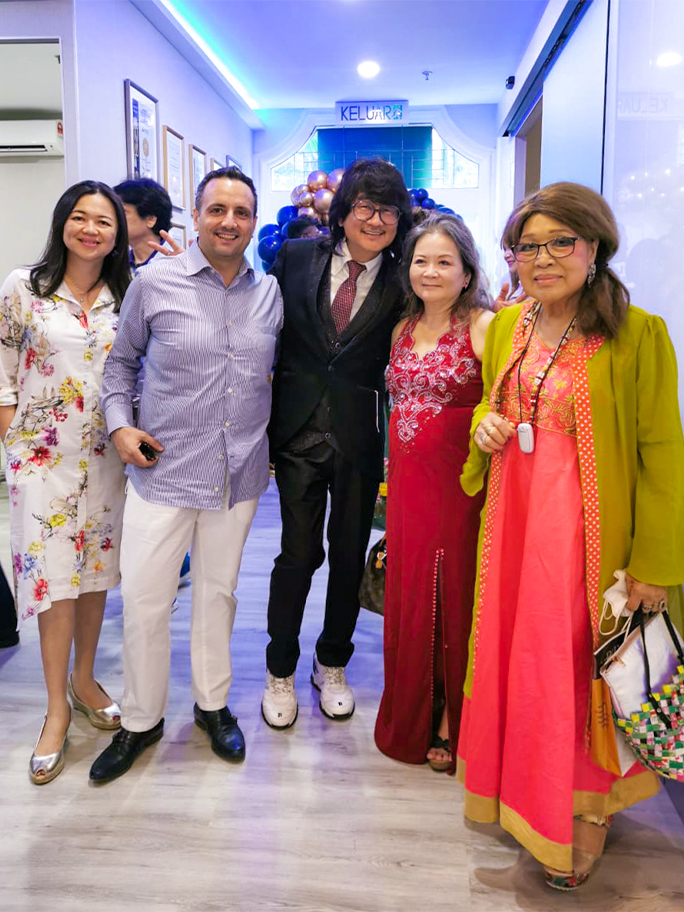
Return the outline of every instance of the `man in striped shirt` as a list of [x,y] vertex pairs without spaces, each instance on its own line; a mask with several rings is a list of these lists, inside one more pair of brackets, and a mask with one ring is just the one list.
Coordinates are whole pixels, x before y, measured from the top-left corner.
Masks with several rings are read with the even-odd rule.
[[[282,298],[275,278],[254,273],[244,256],[256,224],[257,199],[252,181],[236,167],[210,172],[198,187],[193,214],[199,241],[179,256],[161,258],[135,276],[124,301],[116,340],[107,364],[101,394],[108,429],[129,474],[121,553],[122,592],[124,604],[124,691],[121,729],[91,769],[91,780],[106,782],[126,772],[143,749],[162,737],[169,682],[170,644],[170,608],[184,554],[192,543],[193,581],[191,636],[192,686],[195,722],[209,733],[213,750],[227,760],[242,760],[245,753],[244,737],[225,703],[232,677],[229,644],[235,613],[235,590],[243,547],[261,494],[269,483],[267,431],[271,402],[270,374],[277,336],[282,326]],[[132,402],[139,363],[142,356],[148,360],[137,428],[133,425]]]

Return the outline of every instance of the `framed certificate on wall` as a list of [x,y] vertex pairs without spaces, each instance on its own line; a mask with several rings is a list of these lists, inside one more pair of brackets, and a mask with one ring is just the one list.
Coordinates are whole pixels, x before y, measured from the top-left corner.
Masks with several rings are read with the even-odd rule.
[[184,137],[166,125],[163,128],[164,185],[169,193],[174,208],[184,210],[185,204]]
[[241,170],[243,169],[240,163],[229,155],[226,155],[226,167],[236,167]]
[[206,153],[198,147],[191,144],[189,146],[189,162],[190,184],[191,206],[194,209],[194,203],[197,187],[207,173],[206,160]]
[[128,179],[150,178],[159,182],[159,137],[158,100],[127,78],[124,82],[125,98],[127,166]]

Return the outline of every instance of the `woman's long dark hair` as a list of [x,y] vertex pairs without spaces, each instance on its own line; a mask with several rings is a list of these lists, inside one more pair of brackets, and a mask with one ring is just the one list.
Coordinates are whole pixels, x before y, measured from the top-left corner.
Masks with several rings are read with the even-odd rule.
[[516,245],[519,241],[526,223],[533,215],[541,214],[566,225],[587,242],[598,241],[595,264],[596,268],[595,280],[590,284],[586,282],[581,291],[577,314],[578,327],[584,336],[600,334],[610,339],[614,339],[626,317],[630,300],[629,291],[608,264],[618,249],[619,237],[615,220],[609,205],[601,195],[586,186],[569,182],[559,182],[547,186],[529,196],[515,208],[507,223],[508,238]]
[[453,242],[460,256],[465,274],[470,276],[467,289],[462,289],[451,308],[451,318],[455,320],[466,320],[472,310],[489,309],[489,301],[481,286],[482,274],[474,238],[466,225],[459,217],[433,212],[428,218],[413,228],[408,234],[404,244],[400,272],[406,302],[404,316],[409,317],[424,312],[424,302],[415,294],[410,282],[410,269],[416,245],[421,238],[429,234],[442,234]]
[[115,209],[117,221],[117,233],[114,247],[104,259],[99,279],[107,284],[115,300],[115,310],[118,311],[130,281],[129,250],[126,217],[121,201],[109,186],[98,181],[86,180],[73,185],[65,191],[58,201],[53,212],[50,232],[46,246],[38,262],[31,267],[29,281],[32,292],[38,297],[47,297],[58,289],[64,278],[67,260],[67,249],[63,240],[64,226],[79,199],[84,196],[99,194],[107,198]]

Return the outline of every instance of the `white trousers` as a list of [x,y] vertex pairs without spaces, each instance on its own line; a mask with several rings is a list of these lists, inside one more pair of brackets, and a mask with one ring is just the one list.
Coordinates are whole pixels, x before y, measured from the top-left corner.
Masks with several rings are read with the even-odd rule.
[[219,511],[183,508],[150,503],[141,498],[129,481],[124,511],[121,550],[121,567],[124,627],[123,640],[124,693],[122,703],[122,726],[130,731],[139,732],[153,728],[164,715],[168,698],[170,667],[170,623],[171,607],[177,590],[180,570],[185,554],[191,549],[192,596],[191,644],[192,696],[202,710],[213,711],[225,707],[232,678],[230,643],[236,608],[235,592],[244,545],[257,507],[258,499],[241,502],[228,509],[227,500]]

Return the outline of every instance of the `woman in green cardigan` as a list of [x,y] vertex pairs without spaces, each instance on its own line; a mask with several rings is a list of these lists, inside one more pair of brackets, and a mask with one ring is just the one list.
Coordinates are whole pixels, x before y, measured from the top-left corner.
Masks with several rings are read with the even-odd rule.
[[527,300],[498,312],[489,328],[483,362],[484,397],[473,416],[470,454],[460,482],[471,496],[481,490],[489,471],[487,498],[480,536],[478,578],[464,713],[458,750],[458,771],[466,789],[466,817],[483,824],[498,821],[543,864],[549,886],[572,890],[585,881],[602,851],[612,814],[657,792],[657,776],[638,763],[621,776],[609,699],[602,681],[593,679],[592,653],[601,643],[599,620],[603,592],[614,583],[614,571],[626,568],[630,609],[661,610],[665,605],[681,628],[684,572],[684,443],[678,406],[676,358],[663,320],[630,305],[628,291],[607,265],[619,246],[613,213],[600,195],[578,184],[560,183],[547,186],[519,204],[513,215],[513,247]]

